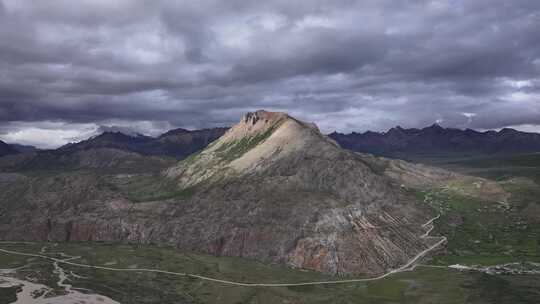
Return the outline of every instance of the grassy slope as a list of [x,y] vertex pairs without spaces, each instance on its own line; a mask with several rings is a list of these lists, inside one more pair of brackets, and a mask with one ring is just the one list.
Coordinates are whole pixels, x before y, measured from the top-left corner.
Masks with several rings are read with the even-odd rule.
[[468,198],[449,191],[439,190],[433,190],[423,194],[429,202],[438,209],[442,211],[442,216],[436,223],[436,228],[432,233],[448,236],[447,255],[440,255],[435,258],[435,263],[445,265],[459,263],[468,265],[472,264],[489,265],[521,261],[533,261],[540,262],[540,221],[527,219],[522,212],[524,204],[528,204],[533,200],[527,200],[523,197],[510,200],[510,206],[495,202],[489,202]]
[[275,130],[279,127],[280,121],[263,132],[250,137],[243,137],[242,139],[238,140],[231,141],[230,143],[222,145],[219,149],[216,150],[217,154],[224,160],[229,162],[240,157],[264,141],[272,135]]
[[481,156],[464,158],[462,157],[435,158],[425,158],[415,159],[415,161],[448,168],[470,174],[497,180],[506,179],[510,177],[521,176],[530,178],[540,184],[540,153],[534,153],[532,154],[525,154],[501,156]]
[[110,176],[104,177],[104,182],[111,190],[119,192],[128,199],[134,202],[154,201],[172,199],[185,199],[190,197],[195,193],[195,188],[180,189],[174,181],[165,177],[161,174],[140,174],[138,175]]
[[[9,183],[0,183],[0,215],[3,209],[8,209],[13,205],[19,205],[25,200],[28,193],[62,193],[67,197],[71,194],[76,200],[102,198],[109,196],[123,197],[134,202],[151,201],[173,199],[185,199],[190,197],[196,192],[194,188],[179,189],[175,182],[165,177],[160,173],[128,173],[118,170],[112,170],[104,172],[86,169],[59,172],[53,171],[41,171],[23,172],[27,178]],[[86,193],[85,197],[79,196]]]
[[[468,174],[500,181],[502,186],[512,194],[508,207],[500,203],[477,200],[461,196],[455,191],[442,191],[438,189],[419,194],[422,199],[426,194],[429,200],[434,206],[443,210],[443,215],[437,223],[435,233],[445,234],[449,238],[448,247],[448,255],[436,258],[437,263],[494,264],[518,260],[540,261],[540,153],[505,156],[490,156],[462,158],[453,157],[432,159],[419,159],[415,161],[443,167]],[[525,177],[530,180],[520,178]]]

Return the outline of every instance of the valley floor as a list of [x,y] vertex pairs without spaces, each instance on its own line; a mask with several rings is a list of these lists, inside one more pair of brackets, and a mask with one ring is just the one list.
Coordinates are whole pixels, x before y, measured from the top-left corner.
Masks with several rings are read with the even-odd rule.
[[[421,265],[410,271],[398,272],[376,279],[354,278],[340,284],[319,284],[337,279],[314,272],[297,270],[275,265],[268,265],[238,258],[216,257],[179,251],[175,249],[150,246],[122,245],[103,243],[15,243],[1,242],[0,266],[4,268],[0,274],[0,303],[11,303],[16,300],[17,285],[24,284],[23,292],[19,293],[20,303],[67,303],[73,300],[83,300],[88,303],[318,303],[495,303],[496,295],[509,303],[537,303],[540,298],[540,275],[533,273],[516,275],[495,275],[476,270],[462,270],[445,266]],[[312,284],[289,284],[292,282],[315,282]],[[187,273],[200,273],[202,276],[184,275]],[[261,282],[255,285],[244,284],[244,282]],[[34,296],[35,300],[28,302],[29,296]],[[167,271],[156,271],[151,269],[167,269]],[[85,268],[80,265],[93,265]]]

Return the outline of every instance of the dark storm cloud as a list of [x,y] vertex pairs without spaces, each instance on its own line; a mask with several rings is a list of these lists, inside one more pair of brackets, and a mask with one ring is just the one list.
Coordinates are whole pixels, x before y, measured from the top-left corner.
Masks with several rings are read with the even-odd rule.
[[76,137],[66,129],[86,134],[93,128],[96,132],[105,128],[130,126],[153,133],[169,127],[205,127],[233,124],[242,112],[259,108],[287,111],[304,119],[317,122],[324,131],[379,130],[397,125],[419,127],[436,121],[451,127],[499,128],[511,125],[540,125],[540,38],[540,2],[535,0],[497,1],[489,0],[463,1],[394,1],[387,0],[353,1],[161,1],[144,2],[122,0],[54,1],[0,0],[0,137],[15,139],[24,138],[31,128],[51,130],[54,126],[66,136]]

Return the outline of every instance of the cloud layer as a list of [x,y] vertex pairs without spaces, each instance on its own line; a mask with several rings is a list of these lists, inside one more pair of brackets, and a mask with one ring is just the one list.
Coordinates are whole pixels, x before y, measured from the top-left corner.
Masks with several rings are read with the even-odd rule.
[[142,1],[110,0],[60,1],[0,0],[0,138],[52,146],[85,136],[106,126],[132,127],[137,132],[154,134],[171,127],[196,128],[229,125],[237,121],[242,112],[261,108],[286,111],[303,119],[316,122],[324,131],[381,130],[397,125],[419,127],[438,121],[445,126],[482,129],[521,125],[540,126],[540,2],[535,0],[415,1],[376,0],[360,1],[245,1]]

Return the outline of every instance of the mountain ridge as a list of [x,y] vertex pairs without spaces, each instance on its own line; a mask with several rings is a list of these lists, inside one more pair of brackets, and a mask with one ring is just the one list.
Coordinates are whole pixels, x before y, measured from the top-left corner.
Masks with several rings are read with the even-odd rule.
[[523,132],[508,128],[504,128],[499,131],[478,131],[470,129],[464,129],[444,128],[437,124],[420,129],[416,128],[405,129],[399,126],[392,128],[385,132],[379,132],[367,131],[363,133],[354,132],[346,134],[335,132],[328,135],[343,147],[354,151],[392,157],[438,156],[444,156],[450,154],[472,155],[485,154],[503,154],[540,152],[540,134],[536,133]]
[[[358,152],[371,153],[382,156],[410,159],[427,156],[445,156],[449,155],[464,156],[473,156],[481,154],[508,154],[540,152],[540,134],[531,132],[523,132],[508,128],[504,128],[498,131],[478,131],[471,129],[444,128],[437,124],[422,128],[404,128],[400,126],[393,127],[385,132],[376,132],[372,131],[344,133],[334,132],[327,135],[344,148]],[[3,145],[4,152],[0,151],[0,157],[8,154],[29,153],[44,151],[56,151],[60,153],[68,153],[92,149],[104,148],[117,149],[149,156],[161,156],[182,159],[192,154],[200,151],[227,131],[229,127],[218,127],[198,130],[188,130],[180,128],[170,130],[156,137],[141,135],[131,135],[116,131],[107,131],[84,140],[67,144],[57,149],[51,150],[39,150],[34,147],[11,144]]]
[[11,145],[8,144],[0,140],[0,157],[8,155],[16,154],[21,153]]
[[181,159],[195,152],[200,150],[219,137],[225,132],[226,128],[213,128],[209,129],[194,130],[176,129],[170,130],[157,137],[152,137],[139,134],[135,136],[126,134],[121,132],[114,132],[108,131],[79,142],[74,143],[70,143],[59,148],[55,151],[70,153],[71,152],[99,148],[110,148],[128,151],[151,156],[167,156]]
[[[225,132],[225,128],[195,130],[173,129],[157,137],[153,137],[142,135],[130,135],[117,131],[107,131],[78,142],[67,144],[57,149],[47,150],[39,150],[32,147],[24,146],[6,145],[10,150],[10,154],[0,155],[0,171],[29,171],[33,170],[46,171],[53,171],[60,168],[64,170],[76,170],[85,168],[98,170],[128,168],[129,164],[135,162],[162,167],[166,164],[170,164],[173,159],[182,159],[191,154],[201,150]],[[18,147],[18,151],[13,149]]]

